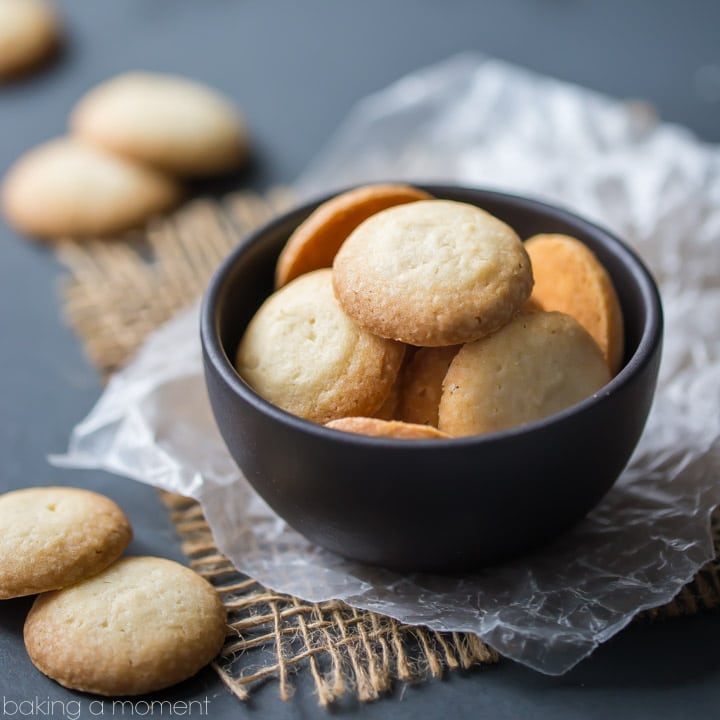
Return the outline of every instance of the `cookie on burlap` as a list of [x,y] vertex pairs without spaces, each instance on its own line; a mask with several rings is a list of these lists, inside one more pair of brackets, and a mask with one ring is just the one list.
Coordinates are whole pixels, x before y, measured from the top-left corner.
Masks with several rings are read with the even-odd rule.
[[402,384],[397,414],[399,419],[406,422],[438,427],[438,411],[442,390],[442,384],[450,364],[461,346],[450,346],[419,349],[404,369],[402,375]]
[[184,77],[146,72],[130,72],[110,79],[89,91],[77,104],[72,113],[70,123],[72,131],[89,141],[113,152],[166,172],[183,176],[199,176],[227,172],[239,166],[248,156],[249,141],[245,122],[239,110],[231,100],[212,88]]
[[367,218],[384,209],[401,204],[432,198],[428,193],[412,186],[396,184],[362,186],[340,194],[321,204],[290,236],[278,259],[275,277],[276,287],[280,287],[300,275],[313,270],[331,266],[338,249],[353,230]]
[[265,301],[247,327],[237,352],[236,369],[249,385],[267,400],[298,416],[321,423],[351,415],[373,416],[384,403],[398,374],[405,350],[402,344],[375,336],[359,327],[343,312],[334,296],[330,269],[322,269],[301,276],[284,286]]
[[531,265],[522,243],[511,227],[476,206],[447,200],[426,200],[389,208],[370,217],[357,227],[342,245],[333,262],[333,281],[336,294],[344,310],[362,327],[380,336],[422,346],[441,346],[468,342],[492,333],[512,318],[530,294],[532,287]]
[[61,588],[98,573],[117,559],[131,540],[132,532],[128,519],[120,508],[107,497],[84,489],[65,487],[39,487],[12,491],[0,496],[0,599],[24,596]]
[[226,631],[226,611],[215,590],[206,580],[193,571],[173,561],[155,557],[129,557],[120,560],[99,574],[71,587],[39,596],[31,609],[24,627],[25,646],[32,661],[39,670],[65,687],[103,695],[133,695],[147,693],[173,685],[193,675],[215,657],[222,647]]
[[42,0],[0,0],[0,81],[14,77],[34,68],[45,61],[57,47],[59,38],[59,26],[51,4]]
[[326,423],[326,427],[346,432],[381,437],[415,440],[426,439],[446,439],[450,436],[431,426],[409,423],[393,420],[385,420],[377,418],[359,417],[345,417]]
[[439,429],[453,436],[465,436],[502,430],[541,419],[570,406],[592,395],[610,380],[610,374],[598,345],[585,329],[570,316],[557,312],[536,312],[519,315],[493,335],[463,346],[451,363],[445,377],[439,408]]
[[2,206],[8,221],[20,231],[33,236],[49,239],[63,236],[86,237],[111,235],[143,224],[152,216],[169,209],[181,199],[179,185],[164,175],[71,138],[59,138],[37,147],[20,158],[9,170],[2,185]]
[[624,351],[624,325],[621,307],[615,288],[607,271],[592,251],[584,243],[573,237],[560,234],[540,234],[526,240],[526,249],[531,259],[535,282],[531,298],[546,311],[556,310],[572,316],[593,336],[603,353],[610,370],[614,374],[620,369]]

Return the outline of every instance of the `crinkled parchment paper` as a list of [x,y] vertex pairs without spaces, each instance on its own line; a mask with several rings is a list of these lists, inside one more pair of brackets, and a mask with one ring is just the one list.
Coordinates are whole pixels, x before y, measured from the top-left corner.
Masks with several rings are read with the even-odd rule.
[[463,55],[413,74],[359,103],[328,147],[297,183],[298,194],[309,195],[364,181],[408,178],[412,181],[448,181],[523,193],[563,205],[611,228],[636,248],[652,269],[661,287],[666,315],[666,342],[657,396],[644,436],[627,470],[597,509],[569,535],[533,556],[476,574],[460,577],[406,575],[360,566],[315,548],[281,522],[253,492],[233,464],[214,425],[204,390],[195,306],[155,333],[130,365],[113,379],[89,416],[75,428],[67,455],[54,461],[65,466],[101,468],[200,500],[219,546],[240,570],[277,590],[315,601],[333,598],[439,630],[473,631],[504,655],[546,673],[561,674],[626,625],[641,610],[667,602],[712,554],[708,515],[720,499],[720,150],[700,143],[681,128],[658,123],[646,105],[618,101],[481,56]]

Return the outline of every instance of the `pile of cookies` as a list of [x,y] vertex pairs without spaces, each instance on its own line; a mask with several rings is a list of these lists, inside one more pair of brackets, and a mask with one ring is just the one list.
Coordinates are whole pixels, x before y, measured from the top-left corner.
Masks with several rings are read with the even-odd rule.
[[101,237],[123,232],[143,224],[150,218],[175,206],[183,197],[183,179],[226,173],[241,166],[248,156],[249,142],[243,115],[229,99],[209,87],[182,77],[157,73],[133,72],[115,77],[92,89],[75,105],[69,120],[70,135],[50,141],[22,156],[8,171],[2,186],[2,205],[6,218],[20,232],[43,239],[63,237]]
[[276,265],[276,291],[263,303],[247,327],[238,348],[235,365],[242,378],[263,397],[292,414],[336,429],[371,435],[410,438],[442,438],[475,435],[507,429],[549,416],[599,391],[619,369],[623,358],[623,318],[618,298],[607,271],[586,245],[565,235],[538,235],[523,242],[510,226],[475,205],[433,198],[420,189],[402,185],[369,185],[346,192],[322,204],[292,233]]
[[133,536],[130,523],[120,508],[106,496],[82,489],[63,487],[42,487],[13,491],[0,496],[0,600],[38,594],[24,625],[25,646],[33,663],[42,672],[68,688],[105,695],[137,695],[161,689],[192,676],[218,653],[226,635],[226,611],[213,587],[200,576],[178,563],[158,557],[120,557]]

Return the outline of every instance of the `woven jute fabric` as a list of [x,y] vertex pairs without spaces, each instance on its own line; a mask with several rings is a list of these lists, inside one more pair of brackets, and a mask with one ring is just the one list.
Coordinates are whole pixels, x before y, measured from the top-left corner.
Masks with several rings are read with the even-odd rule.
[[[163,492],[163,497],[191,566],[215,585],[228,610],[229,632],[224,648],[212,666],[226,685],[239,699],[247,699],[252,689],[269,680],[277,681],[282,699],[292,697],[292,677],[299,672],[310,673],[320,705],[327,706],[349,693],[366,702],[383,696],[397,681],[418,682],[457,669],[481,668],[498,662],[498,654],[472,634],[438,633],[422,627],[405,626],[391,618],[353,608],[336,601],[316,604],[273,592],[237,572],[217,548],[199,504],[189,499]],[[249,231],[278,214],[292,202],[289,193],[279,189],[266,194],[236,193],[220,201],[198,199],[167,218],[158,221],[141,233],[113,240],[81,241],[65,240],[58,245],[57,256],[70,271],[62,287],[63,310],[68,322],[81,338],[88,356],[105,377],[125,363],[150,332],[202,294],[216,266]],[[652,620],[720,608],[720,564],[717,559],[704,567],[670,604],[644,613],[641,619]],[[716,514],[713,525],[716,553],[720,555],[720,514]]]

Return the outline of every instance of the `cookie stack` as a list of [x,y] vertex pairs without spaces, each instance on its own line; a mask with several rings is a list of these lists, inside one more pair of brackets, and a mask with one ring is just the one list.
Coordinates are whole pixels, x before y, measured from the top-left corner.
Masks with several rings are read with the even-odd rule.
[[242,165],[248,154],[249,141],[245,123],[240,112],[230,100],[211,88],[185,78],[163,74],[132,72],[113,78],[93,89],[77,103],[70,116],[70,136],[52,140],[21,157],[7,173],[2,188],[2,206],[7,220],[22,233],[44,239],[63,237],[100,237],[120,233],[143,224],[150,218],[175,206],[183,196],[183,179],[226,173]]
[[108,498],[87,490],[65,487],[44,487],[13,491],[0,496],[0,600],[38,594],[24,626],[25,646],[37,669],[68,688],[105,695],[129,695],[146,693],[172,685],[193,675],[220,651],[226,632],[226,611],[212,586],[197,574],[177,563],[157,557],[120,557],[133,536],[130,523],[120,508]]
[[262,305],[244,332],[236,355],[236,368],[245,381],[266,399],[293,414],[336,429],[372,435],[409,438],[442,438],[475,435],[509,429],[551,415],[599,391],[619,368],[623,357],[623,319],[617,295],[605,268],[583,243],[567,236],[541,235],[524,242],[510,226],[475,205],[432,198],[425,192],[409,186],[373,185],[351,190],[321,205],[289,238],[276,266],[276,290]]

